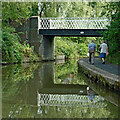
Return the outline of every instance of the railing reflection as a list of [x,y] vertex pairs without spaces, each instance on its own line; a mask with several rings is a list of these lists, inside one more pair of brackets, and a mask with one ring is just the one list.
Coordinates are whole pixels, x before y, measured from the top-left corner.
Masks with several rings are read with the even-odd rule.
[[65,94],[61,94],[63,95],[57,94],[42,94],[38,93],[38,106],[67,106],[65,107],[70,106],[76,106],[74,105],[81,107],[79,106],[83,107],[87,107],[100,108],[105,108],[106,106],[106,104],[104,104],[104,98],[100,96],[96,95],[95,96],[92,102],[91,100],[90,100],[88,96],[89,95],[81,95]]

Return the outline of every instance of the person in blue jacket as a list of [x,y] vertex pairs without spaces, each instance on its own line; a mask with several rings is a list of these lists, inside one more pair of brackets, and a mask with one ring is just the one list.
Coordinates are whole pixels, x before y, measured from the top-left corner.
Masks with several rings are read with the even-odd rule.
[[96,46],[93,42],[93,39],[90,44],[88,46],[89,58],[89,64],[91,64],[91,55],[92,57],[92,64],[94,64],[95,54]]

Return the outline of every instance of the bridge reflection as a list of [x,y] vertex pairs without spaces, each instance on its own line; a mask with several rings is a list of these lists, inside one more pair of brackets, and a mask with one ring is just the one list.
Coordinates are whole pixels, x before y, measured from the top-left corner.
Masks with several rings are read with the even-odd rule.
[[88,87],[87,85],[71,84],[55,84],[54,82],[55,80],[54,63],[49,63],[51,64],[43,64],[41,69],[39,73],[43,76],[41,77],[40,78],[42,83],[41,83],[42,85],[37,92],[37,105],[39,106],[39,110],[38,111],[40,110],[41,106],[74,106],[81,107],[79,106],[85,107],[89,107],[102,108],[107,106],[104,103],[104,98],[96,94],[94,91],[90,90],[91,92],[90,94],[88,93],[87,88]]
[[106,106],[104,103],[104,98],[100,96],[96,95],[95,96],[93,101],[91,101],[87,95],[80,95],[66,94],[62,95],[58,94],[39,94],[38,92],[38,106],[72,106],[77,105],[78,107],[82,106],[83,107],[91,107],[102,108]]

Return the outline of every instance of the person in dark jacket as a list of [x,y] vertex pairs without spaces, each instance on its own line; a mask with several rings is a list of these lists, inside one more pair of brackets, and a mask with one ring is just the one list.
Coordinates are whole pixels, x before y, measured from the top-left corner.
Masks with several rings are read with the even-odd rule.
[[92,64],[94,64],[95,53],[96,47],[97,46],[93,43],[93,39],[90,44],[88,46],[89,58],[89,64],[91,64],[91,55],[92,57]]

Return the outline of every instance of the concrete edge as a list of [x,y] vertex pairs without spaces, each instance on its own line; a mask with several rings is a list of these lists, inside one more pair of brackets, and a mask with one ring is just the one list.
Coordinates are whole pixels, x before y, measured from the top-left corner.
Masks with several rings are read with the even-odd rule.
[[114,74],[112,74],[95,66],[93,65],[91,65],[82,60],[79,60],[78,62],[78,66],[79,72],[83,72],[88,78],[93,79],[91,80],[98,82],[96,81],[102,82],[104,86],[107,86],[118,91],[120,91],[120,83],[119,76]]

